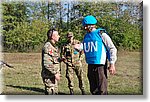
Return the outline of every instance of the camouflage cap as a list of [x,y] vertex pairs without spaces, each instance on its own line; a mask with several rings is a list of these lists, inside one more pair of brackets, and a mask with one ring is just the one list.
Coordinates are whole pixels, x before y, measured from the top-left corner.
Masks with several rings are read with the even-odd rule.
[[67,35],[67,37],[73,37],[73,33],[72,32],[68,32]]

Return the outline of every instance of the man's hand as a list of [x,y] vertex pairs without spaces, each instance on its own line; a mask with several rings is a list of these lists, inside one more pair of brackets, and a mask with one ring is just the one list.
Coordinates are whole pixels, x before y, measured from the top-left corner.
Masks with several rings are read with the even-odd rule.
[[58,82],[60,79],[61,74],[60,73],[56,73],[55,76],[55,78]]
[[63,57],[62,59],[61,57],[61,63],[63,60],[63,62],[67,59]]
[[108,69],[110,74],[113,75],[116,73],[115,65],[114,64],[110,64],[109,68]]
[[78,52],[79,51],[83,50],[83,48],[82,44],[75,44],[74,46],[74,50],[75,48]]

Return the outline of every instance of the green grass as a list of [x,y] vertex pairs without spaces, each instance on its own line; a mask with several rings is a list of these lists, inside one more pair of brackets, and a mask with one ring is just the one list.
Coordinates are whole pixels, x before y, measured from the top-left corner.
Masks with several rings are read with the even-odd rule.
[[[4,53],[4,60],[15,67],[14,69],[10,69],[4,66],[3,68],[4,86],[3,92],[2,94],[6,95],[10,94],[29,95],[44,95],[44,87],[41,76],[41,54],[39,53]],[[118,59],[116,64],[117,74],[113,76],[108,74],[108,87],[109,95],[142,95],[143,93],[143,78],[142,73],[143,69],[142,64],[142,53],[138,52],[118,52]],[[67,86],[67,81],[65,77],[65,66],[62,62],[61,67],[62,72],[61,70],[62,75],[61,79],[59,83],[59,93],[63,95],[69,94],[69,90]],[[83,64],[85,89],[87,95],[90,95],[88,79],[87,78],[87,64],[84,62]],[[79,89],[78,84],[77,77],[75,76],[74,80],[75,88],[74,86],[75,94],[80,95],[81,93]]]

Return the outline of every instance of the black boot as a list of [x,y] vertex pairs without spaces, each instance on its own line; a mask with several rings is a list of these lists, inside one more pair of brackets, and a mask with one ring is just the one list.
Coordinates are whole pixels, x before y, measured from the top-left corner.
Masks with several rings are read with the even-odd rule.
[[70,95],[74,95],[74,93],[73,89],[70,89]]
[[83,96],[84,94],[85,96],[85,91],[83,90],[81,90]]

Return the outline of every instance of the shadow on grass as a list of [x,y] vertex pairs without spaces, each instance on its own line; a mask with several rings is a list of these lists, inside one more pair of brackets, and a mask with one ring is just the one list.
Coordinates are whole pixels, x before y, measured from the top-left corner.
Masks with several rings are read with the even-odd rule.
[[[39,92],[44,94],[45,90],[43,89],[41,89],[36,87],[32,87],[20,86],[8,85],[5,86],[10,87],[11,87],[20,89],[32,91]],[[57,94],[62,95],[68,95],[66,93],[60,92]],[[22,94],[23,94],[23,93],[22,92]]]

